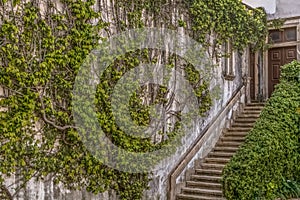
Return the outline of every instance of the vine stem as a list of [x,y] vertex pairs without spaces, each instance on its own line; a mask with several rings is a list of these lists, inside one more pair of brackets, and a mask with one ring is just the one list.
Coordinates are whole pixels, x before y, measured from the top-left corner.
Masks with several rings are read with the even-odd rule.
[[62,131],[64,130],[74,128],[72,129],[76,129],[79,127],[69,125],[61,126],[57,125],[56,123],[52,121],[47,118],[45,112],[45,108],[42,97],[43,96],[39,95],[40,103],[41,101],[42,113],[42,117],[45,122],[51,125],[59,130],[63,130]]
[[8,200],[13,200],[13,196],[12,195],[5,185],[3,183],[1,186],[1,189],[4,193],[6,198],[10,199]]

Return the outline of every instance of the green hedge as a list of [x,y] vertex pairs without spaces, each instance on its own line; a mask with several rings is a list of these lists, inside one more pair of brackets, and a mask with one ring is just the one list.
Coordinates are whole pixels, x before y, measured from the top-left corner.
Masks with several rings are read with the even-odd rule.
[[269,199],[295,197],[300,194],[300,189],[299,185],[300,181],[300,141],[300,116],[299,112],[300,104],[300,63],[295,61],[282,67],[281,80],[271,98],[267,101],[266,105],[254,127],[250,132],[246,139],[245,143],[239,150],[223,171],[222,185],[224,194],[227,200],[237,199],[238,200]]

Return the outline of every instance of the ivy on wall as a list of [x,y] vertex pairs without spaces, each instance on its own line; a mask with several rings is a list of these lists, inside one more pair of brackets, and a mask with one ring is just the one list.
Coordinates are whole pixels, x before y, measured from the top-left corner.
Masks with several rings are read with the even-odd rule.
[[[16,189],[16,193],[32,178],[42,179],[50,174],[56,182],[60,182],[71,189],[80,189],[84,188],[96,194],[113,188],[122,199],[141,199],[143,191],[148,187],[149,174],[134,174],[117,171],[102,164],[89,153],[80,140],[78,133],[73,121],[71,100],[74,81],[80,67],[85,58],[101,39],[100,32],[109,29],[110,25],[101,19],[101,13],[95,11],[91,8],[96,2],[92,0],[61,0],[58,5],[51,1],[40,2],[33,0],[0,0],[0,64],[0,84],[10,95],[0,98],[0,104],[5,110],[0,112],[0,179],[1,191],[9,199],[13,199],[15,194],[10,194],[4,184],[4,175],[9,176],[17,173],[20,178],[20,187]],[[261,9],[249,10],[238,0],[209,1],[205,0],[181,1],[181,9],[185,9],[188,14],[188,20],[180,19],[174,23],[170,19],[164,9],[169,5],[173,5],[172,1],[163,0],[139,0],[131,1],[117,0],[115,6],[124,10],[120,14],[126,16],[114,18],[119,31],[147,26],[147,16],[151,16],[152,21],[169,19],[167,28],[185,27],[187,29],[192,29],[193,35],[198,41],[217,50],[222,43],[228,40],[232,40],[235,47],[241,49],[250,43],[254,43],[260,48],[263,43],[266,32],[265,21],[265,14]],[[112,119],[109,102],[111,88],[125,72],[142,62],[154,62],[157,58],[149,56],[154,50],[143,50],[135,52],[129,52],[108,69],[107,80],[100,83],[97,89],[96,101],[99,115],[99,123],[102,123],[101,119]],[[138,139],[126,135],[116,127],[106,130],[113,142],[131,151],[149,151],[159,148],[163,145],[167,145],[168,141],[164,140],[157,144],[148,139]],[[209,84],[205,82],[193,66],[188,64],[183,68],[187,78],[190,82],[200,103],[199,114],[204,114],[211,106],[211,97],[209,93]],[[146,124],[149,119],[149,113],[146,106],[140,101],[143,88],[131,97],[132,106],[131,115],[137,124]],[[154,103],[163,102],[166,88],[159,88]],[[176,60],[171,60],[164,64],[175,67]],[[211,44],[207,39],[207,35],[213,35],[214,40]],[[169,138],[176,134],[175,130],[169,133]],[[113,121],[106,122],[114,125]]]
[[249,44],[255,44],[256,49],[262,48],[264,45],[267,33],[266,24],[267,26],[266,12],[261,8],[253,9],[249,9],[238,0],[193,0],[190,6],[190,10],[192,23],[192,28],[196,33],[196,39],[205,45],[212,48],[214,52],[219,48],[219,46],[231,40],[234,49],[242,50]]
[[[0,19],[1,23],[0,30],[0,53],[1,57],[0,84],[4,89],[9,91],[8,97],[2,98],[0,102],[1,107],[7,108],[6,112],[0,112],[0,168],[1,176],[0,181],[3,189],[4,175],[10,176],[17,173],[20,178],[19,185],[15,194],[7,194],[7,198],[13,199],[17,192],[32,178],[42,178],[49,174],[54,177],[56,182],[61,182],[72,189],[86,188],[95,193],[102,192],[110,188],[120,188],[120,192],[129,185],[135,186],[135,183],[127,184],[134,179],[133,175],[120,173],[106,167],[93,158],[80,142],[77,131],[74,129],[71,104],[71,94],[75,77],[84,59],[97,44],[100,38],[98,33],[108,25],[101,20],[96,24],[92,25],[94,19],[100,19],[100,13],[95,13],[91,7],[95,2],[93,1],[61,0],[60,10],[52,1],[46,1],[45,10],[41,12],[40,5],[35,1],[0,1]],[[3,190],[6,194],[9,190]]]
[[[212,48],[215,55],[219,54],[220,46],[226,42],[231,41],[234,49],[243,50],[248,44],[253,44],[254,48],[253,50],[264,49],[265,47],[265,40],[268,33],[267,28],[267,19],[265,10],[261,8],[252,9],[243,4],[241,0],[182,0],[174,2],[165,0],[156,0],[154,1],[144,0],[126,1],[117,2],[116,7],[121,7],[127,15],[117,24],[122,24],[123,29],[130,28],[140,28],[148,24],[147,18],[142,18],[143,14],[155,21],[166,24],[163,26],[172,29],[176,29],[179,27],[183,27],[189,30],[191,36],[208,48]],[[178,12],[176,18],[177,22],[175,24],[171,16],[165,12],[174,12],[175,9]],[[187,17],[182,18],[180,16],[182,15]]]

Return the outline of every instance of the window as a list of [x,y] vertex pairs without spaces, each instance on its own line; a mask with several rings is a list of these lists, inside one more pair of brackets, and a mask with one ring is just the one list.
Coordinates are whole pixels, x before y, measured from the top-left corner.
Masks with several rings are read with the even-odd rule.
[[285,41],[296,41],[297,39],[296,28],[288,28],[290,29],[286,29],[284,33],[285,37]]
[[224,44],[224,54],[225,52],[224,61],[224,71],[223,73],[225,80],[233,80],[235,77],[235,73],[234,69],[235,63],[235,53],[232,49],[232,45],[231,42],[228,42]]
[[271,32],[270,33],[270,38],[273,43],[277,43],[282,41],[281,36],[281,32],[279,31],[273,31]]
[[278,43],[285,42],[296,41],[297,39],[297,34],[296,27],[291,27],[293,28],[287,28],[279,30],[271,30],[269,33],[269,43]]

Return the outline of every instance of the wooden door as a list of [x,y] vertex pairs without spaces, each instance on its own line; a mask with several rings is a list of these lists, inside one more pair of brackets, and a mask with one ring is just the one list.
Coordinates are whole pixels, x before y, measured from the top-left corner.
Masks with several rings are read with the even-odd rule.
[[296,48],[296,46],[291,46],[293,47],[285,47],[277,48],[273,48],[269,50],[269,64],[268,71],[268,90],[269,98],[274,90],[275,86],[275,85],[279,83],[280,73],[280,67],[292,61],[297,59]]

